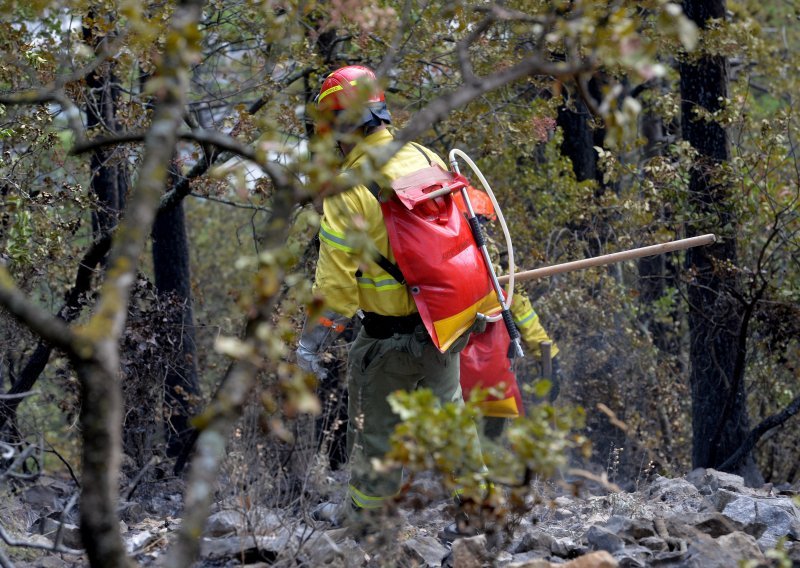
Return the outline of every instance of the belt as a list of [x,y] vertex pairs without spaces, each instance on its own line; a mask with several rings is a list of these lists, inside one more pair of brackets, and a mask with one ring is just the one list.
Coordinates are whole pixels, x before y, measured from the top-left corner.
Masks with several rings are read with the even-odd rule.
[[409,334],[413,333],[417,327],[422,325],[422,320],[420,314],[416,313],[405,316],[388,316],[379,314],[372,312],[365,312],[362,320],[362,324],[368,335],[376,339],[386,339],[391,337],[395,334]]

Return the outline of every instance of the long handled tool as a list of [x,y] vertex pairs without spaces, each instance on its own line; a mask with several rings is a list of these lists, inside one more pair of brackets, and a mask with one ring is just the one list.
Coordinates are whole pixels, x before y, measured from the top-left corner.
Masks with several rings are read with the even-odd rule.
[[452,149],[449,155],[450,164],[454,172],[461,174],[456,157],[461,157],[470,167],[479,179],[491,200],[505,237],[507,246],[510,275],[506,280],[510,280],[505,296],[493,266],[486,244],[485,237],[470,200],[466,187],[462,187],[460,191],[467,209],[467,218],[474,238],[483,257],[499,303],[501,307],[500,317],[488,317],[488,321],[497,321],[502,318],[511,339],[508,355],[510,359],[517,357],[524,357],[519,330],[514,323],[510,308],[513,297],[514,276],[515,270],[513,248],[509,231],[501,210],[492,190],[479,168],[464,152],[458,149]]
[[[624,261],[697,247],[711,244],[716,241],[716,237],[713,233],[704,235],[672,241],[664,243],[632,249],[590,258],[544,267],[532,270],[514,273],[514,277],[517,282],[539,279],[555,275]],[[499,283],[504,284],[509,280],[510,276],[506,275],[498,278]]]

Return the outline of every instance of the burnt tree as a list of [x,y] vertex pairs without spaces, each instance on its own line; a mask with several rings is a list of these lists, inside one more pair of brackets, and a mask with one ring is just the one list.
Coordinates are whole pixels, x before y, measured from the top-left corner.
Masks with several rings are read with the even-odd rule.
[[195,333],[192,304],[189,248],[183,204],[179,203],[174,207],[160,210],[156,216],[152,232],[153,247],[152,252],[156,288],[160,297],[168,297],[178,305],[169,312],[171,334],[165,340],[177,343],[178,356],[168,368],[164,381],[164,396],[167,455],[174,457],[180,454],[190,435],[191,429],[189,422],[200,393],[197,375]]
[[[738,288],[733,268],[737,260],[735,229],[736,221],[730,201],[730,187],[719,174],[719,166],[730,159],[730,147],[726,132],[717,122],[702,117],[698,111],[714,112],[720,110],[728,92],[728,67],[725,57],[704,53],[685,57],[680,64],[681,120],[682,135],[699,154],[692,168],[689,185],[690,206],[697,220],[687,224],[687,233],[716,232],[722,237],[715,245],[688,250],[686,258],[686,267],[691,277],[688,289],[689,312],[693,446],[692,459],[694,467],[719,467],[743,445],[749,431],[744,380],[744,360],[746,349],[743,340],[743,320],[740,307],[730,292]],[[725,19],[725,0],[686,0],[683,4],[686,15],[702,29],[706,29],[711,19]],[[745,476],[751,484],[761,480],[751,453],[736,466],[734,471]]]

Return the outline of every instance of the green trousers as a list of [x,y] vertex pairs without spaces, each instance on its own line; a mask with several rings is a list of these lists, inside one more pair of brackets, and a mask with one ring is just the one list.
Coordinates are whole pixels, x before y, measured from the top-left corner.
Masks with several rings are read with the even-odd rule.
[[[387,339],[373,339],[362,328],[349,352],[348,388],[349,392],[347,441],[351,467],[349,494],[356,506],[369,509],[381,507],[385,499],[399,492],[402,480],[402,470],[375,472],[372,463],[373,458],[382,459],[388,451],[390,437],[401,418],[391,410],[387,397],[396,390],[412,391],[419,388],[430,388],[441,402],[452,402],[463,404],[462,393],[459,380],[459,352],[466,343],[467,337],[458,340],[451,350],[443,354],[436,349],[422,326],[410,334],[397,334]],[[477,437],[477,431],[463,434]]]

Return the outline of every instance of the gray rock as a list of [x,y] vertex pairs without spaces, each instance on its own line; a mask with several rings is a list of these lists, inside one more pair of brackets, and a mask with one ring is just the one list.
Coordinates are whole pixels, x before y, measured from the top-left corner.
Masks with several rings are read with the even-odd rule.
[[346,528],[315,533],[301,549],[300,560],[299,564],[313,567],[322,566],[329,568],[352,568],[367,565],[367,557],[365,552],[353,539],[346,536]]
[[[685,555],[679,563],[669,565],[689,568],[731,568],[739,565],[739,561],[753,559],[758,560],[763,558],[752,536],[737,532],[715,539],[706,535],[701,535],[690,544]],[[663,566],[668,564],[654,564]]]
[[649,500],[669,505],[671,510],[675,512],[697,512],[707,507],[705,499],[694,485],[683,478],[673,479],[658,476],[653,482],[645,491],[645,495]]
[[597,525],[591,526],[586,534],[586,539],[593,550],[603,550],[613,554],[617,551],[622,549],[625,544],[622,538],[605,528]]
[[659,537],[653,536],[643,538],[638,541],[640,545],[645,547],[649,549],[654,552],[665,552],[669,550],[669,547],[666,541]]
[[160,537],[159,536],[148,531],[142,531],[127,535],[124,539],[126,550],[128,554],[132,554],[140,550]]
[[624,538],[627,536],[632,540],[638,540],[642,538],[651,537],[656,535],[653,522],[647,519],[633,518],[633,519],[616,515],[609,518],[605,524],[605,528],[614,533]]
[[546,560],[540,558],[522,559],[517,559],[516,556],[514,561],[508,564],[507,564],[505,568],[552,568],[554,565],[550,562]]
[[51,486],[35,485],[24,490],[20,496],[20,500],[35,509],[43,509],[48,512],[63,508],[63,492],[56,486]]
[[730,502],[724,507],[722,514],[732,520],[742,524],[745,532],[757,538],[762,549],[773,548],[781,537],[790,537],[796,540],[800,539],[800,512],[790,499],[784,497],[776,498],[763,498],[759,499],[746,496],[742,496]]
[[479,535],[474,537],[458,539],[453,542],[451,550],[451,558],[453,566],[459,568],[482,568],[483,564],[488,558],[485,535]]
[[79,527],[75,525],[67,523],[61,523],[60,521],[45,516],[38,519],[32,524],[29,530],[32,533],[42,535],[54,542],[59,535],[60,529],[60,541],[64,546],[74,549],[82,549],[83,545]]
[[649,559],[653,557],[653,553],[650,549],[643,546],[635,546],[627,546],[614,553],[613,556],[621,568],[642,568],[649,565]]
[[289,545],[291,539],[288,531],[269,536],[235,536],[223,538],[202,538],[201,543],[201,553],[203,557],[216,561],[221,560],[236,560],[244,564],[251,564],[258,561],[272,562],[276,559],[277,555]]
[[512,553],[516,554],[528,552],[534,552],[541,556],[548,556],[554,552],[554,549],[559,551],[558,556],[566,556],[566,547],[550,535],[539,530],[535,530],[530,532],[525,533],[520,540],[512,549]]
[[439,540],[429,536],[419,535],[406,540],[401,545],[402,554],[405,556],[405,563],[402,558],[399,563],[402,566],[420,566],[439,567],[449,551]]
[[213,513],[206,522],[205,532],[206,536],[215,537],[220,537],[238,534],[240,531],[244,530],[247,525],[246,518],[240,511],[232,510],[226,510]]
[[727,535],[720,536],[717,540],[721,547],[728,550],[735,550],[741,555],[742,559],[755,560],[758,562],[766,562],[766,559],[759,547],[758,543],[752,536],[740,531],[736,531]]
[[698,532],[707,534],[715,538],[742,529],[743,525],[718,512],[703,512],[669,516],[665,521],[670,536],[684,538],[691,540]]
[[711,469],[698,468],[689,473],[686,477],[687,481],[693,484],[699,491],[702,495],[709,495],[721,489],[726,489],[736,492],[741,492],[745,487],[744,479],[740,476]]
[[144,509],[141,504],[137,502],[123,501],[118,506],[118,513],[121,519],[130,525],[131,524],[135,524],[140,522],[145,519],[146,514]]
[[721,489],[717,491],[708,497],[716,510],[721,512],[730,503],[741,497],[741,494],[733,491]]

